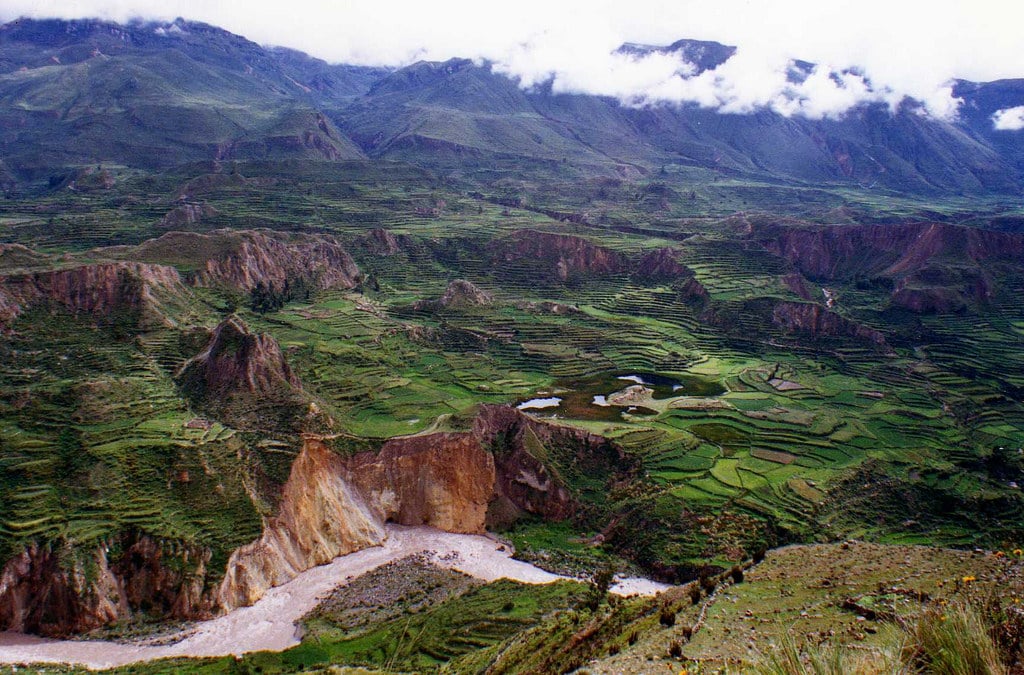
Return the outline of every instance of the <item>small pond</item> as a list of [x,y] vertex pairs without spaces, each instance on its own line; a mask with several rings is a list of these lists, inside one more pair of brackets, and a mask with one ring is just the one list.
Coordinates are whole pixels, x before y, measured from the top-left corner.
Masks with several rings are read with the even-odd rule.
[[517,407],[522,410],[535,411],[539,414],[552,414],[564,418],[609,421],[622,421],[624,411],[632,415],[655,415],[656,411],[639,406],[624,407],[609,404],[607,396],[633,385],[641,385],[653,390],[653,399],[660,400],[680,396],[710,397],[725,393],[725,388],[718,382],[692,375],[668,376],[655,373],[621,371],[602,374],[594,377],[576,380],[563,380],[556,382],[553,388],[554,395],[543,398],[536,398],[521,402]]

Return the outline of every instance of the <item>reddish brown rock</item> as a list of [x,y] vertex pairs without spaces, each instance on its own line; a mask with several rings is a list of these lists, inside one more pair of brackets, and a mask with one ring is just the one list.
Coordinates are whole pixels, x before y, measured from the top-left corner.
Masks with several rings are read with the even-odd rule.
[[[75,551],[40,547],[33,544],[5,564],[0,576],[0,630],[38,633],[49,636],[66,636],[130,618],[134,612],[142,610],[177,619],[195,619],[210,616],[213,606],[213,593],[206,585],[209,554],[205,549],[179,544],[170,553],[150,537],[125,534],[118,539],[117,546],[99,545],[91,550]],[[112,559],[110,550],[122,551]]]
[[335,557],[381,543],[384,538],[383,522],[346,479],[343,459],[318,440],[308,438],[291,468],[290,476],[282,491],[277,516],[267,521],[259,539],[236,550],[230,557],[225,576],[217,595],[219,605],[225,610],[252,604],[270,588],[294,578],[299,572],[329,561]]
[[901,276],[918,270],[936,258],[948,257],[977,263],[997,259],[1020,259],[1024,254],[1024,236],[1020,235],[940,223],[907,223],[901,224],[843,225],[811,225],[799,226],[767,225],[756,228],[752,235],[765,249],[788,260],[800,271],[815,279],[839,279],[859,275]]
[[788,332],[799,332],[814,336],[841,337],[851,337],[868,340],[878,345],[885,345],[884,336],[878,331],[849,320],[827,309],[821,305],[810,303],[781,302],[774,306],[772,314],[772,323]]
[[214,208],[205,204],[186,203],[178,206],[167,213],[159,222],[159,227],[166,229],[171,229],[185,227],[199,223],[220,213]]
[[571,277],[583,275],[603,275],[624,272],[627,268],[627,260],[623,255],[582,238],[574,236],[539,232],[531,230],[520,230],[508,238],[492,243],[491,248],[493,255],[498,261],[507,262],[529,260],[543,263],[547,271],[563,282]]
[[11,321],[25,308],[41,304],[57,305],[75,314],[89,314],[102,321],[127,318],[141,327],[172,324],[161,307],[169,300],[187,293],[177,272],[173,267],[133,262],[112,262],[41,272],[9,275],[0,279],[0,321]]
[[383,521],[392,521],[407,525],[428,525],[451,532],[480,533],[484,531],[487,506],[494,491],[495,469],[493,457],[485,451],[476,437],[470,434],[439,433],[389,440],[378,453],[362,453],[345,462],[346,474]]
[[287,282],[293,283],[300,280],[314,289],[353,288],[359,277],[359,270],[352,258],[335,238],[327,235],[281,233],[268,230],[217,230],[209,233],[171,232],[132,248],[105,249],[108,254],[155,260],[197,269],[191,277],[195,284],[207,286],[224,285],[247,293],[261,283],[265,288],[281,291]]

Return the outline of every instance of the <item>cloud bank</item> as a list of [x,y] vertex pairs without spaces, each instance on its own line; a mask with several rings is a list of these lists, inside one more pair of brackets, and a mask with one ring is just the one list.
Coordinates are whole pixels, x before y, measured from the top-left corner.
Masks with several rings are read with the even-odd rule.
[[[613,96],[628,105],[691,103],[727,113],[744,113],[762,109],[814,118],[838,118],[862,103],[880,103],[894,107],[911,100],[916,111],[941,119],[953,119],[959,106],[950,86],[955,77],[979,81],[1024,76],[1024,53],[1020,51],[1019,26],[1024,24],[1024,5],[1003,0],[900,0],[774,0],[764,3],[752,0],[632,0],[629,4],[614,0],[524,0],[514,3],[444,0],[428,3],[397,0],[292,0],[288,2],[211,0],[202,3],[178,0],[2,0],[0,21],[23,15],[41,17],[173,20],[177,16],[215,24],[261,43],[297,48],[332,62],[400,66],[417,61],[466,57],[493,63],[495,70],[517,79],[524,88],[550,82],[555,91]],[[621,52],[623,43],[666,45],[682,38],[713,40],[739,47],[735,55],[717,68],[701,72],[678,54]],[[818,64],[810,70],[799,68],[797,58]],[[993,124],[1013,124],[1011,116]]]

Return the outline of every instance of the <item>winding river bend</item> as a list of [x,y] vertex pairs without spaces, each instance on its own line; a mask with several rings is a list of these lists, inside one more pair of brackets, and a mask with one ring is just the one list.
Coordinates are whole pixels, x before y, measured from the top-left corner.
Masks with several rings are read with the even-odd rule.
[[[460,571],[486,581],[508,578],[527,583],[547,583],[563,578],[511,557],[511,553],[495,541],[484,536],[449,533],[427,527],[408,527],[388,524],[385,544],[336,558],[330,563],[307,570],[287,583],[271,589],[254,605],[237,609],[223,616],[196,624],[181,634],[179,640],[171,644],[154,645],[96,640],[92,641],[55,640],[15,633],[0,633],[0,663],[64,663],[95,669],[114,667],[144,661],[175,657],[212,657],[266,650],[280,651],[299,644],[296,623],[333,589],[384,564],[423,552],[431,556],[435,564]],[[652,595],[668,587],[646,579],[629,578],[619,580],[610,590],[621,595]]]

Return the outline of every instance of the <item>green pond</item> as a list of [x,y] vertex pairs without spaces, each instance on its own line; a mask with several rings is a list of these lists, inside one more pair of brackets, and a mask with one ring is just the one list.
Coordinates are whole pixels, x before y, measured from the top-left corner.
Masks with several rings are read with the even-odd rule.
[[552,416],[573,419],[612,421],[622,421],[624,412],[633,415],[655,415],[656,411],[640,406],[612,406],[605,401],[608,396],[629,386],[639,384],[653,390],[653,399],[660,400],[680,396],[712,397],[723,394],[726,390],[719,382],[692,375],[675,375],[671,376],[647,372],[622,371],[608,373],[580,380],[563,380],[556,382],[550,393],[520,402],[519,409],[541,416]]

